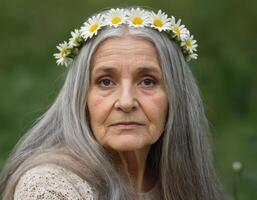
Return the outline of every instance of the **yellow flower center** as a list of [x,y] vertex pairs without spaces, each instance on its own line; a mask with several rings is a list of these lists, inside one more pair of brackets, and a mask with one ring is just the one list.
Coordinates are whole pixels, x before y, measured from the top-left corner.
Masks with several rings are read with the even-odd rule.
[[132,21],[133,23],[133,24],[137,25],[141,25],[143,22],[143,21],[141,17],[134,17]]
[[75,40],[76,43],[79,44],[82,42],[82,38],[80,37],[76,37]]
[[190,40],[186,40],[185,42],[186,46],[190,48],[192,45],[191,41]]
[[176,35],[180,36],[181,34],[180,28],[178,26],[175,26],[174,25],[173,30],[176,34]]
[[96,24],[92,24],[89,29],[89,33],[90,31],[91,33],[98,29],[99,25],[98,23],[94,23]]
[[71,53],[70,49],[64,48],[60,51],[61,58],[62,56],[63,58],[66,57]]
[[112,24],[117,24],[121,22],[121,18],[118,16],[115,17],[111,20]]
[[158,27],[162,27],[163,25],[163,21],[160,19],[154,19],[154,25]]

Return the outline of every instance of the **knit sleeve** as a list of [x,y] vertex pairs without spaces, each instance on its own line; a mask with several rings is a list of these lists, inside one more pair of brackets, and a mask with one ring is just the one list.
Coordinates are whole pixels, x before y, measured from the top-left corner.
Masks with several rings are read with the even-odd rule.
[[93,200],[93,195],[92,188],[84,181],[78,176],[74,173],[59,166],[51,164],[46,165],[41,165],[33,168],[24,173],[21,177],[16,186],[14,194],[14,200],[74,200]]

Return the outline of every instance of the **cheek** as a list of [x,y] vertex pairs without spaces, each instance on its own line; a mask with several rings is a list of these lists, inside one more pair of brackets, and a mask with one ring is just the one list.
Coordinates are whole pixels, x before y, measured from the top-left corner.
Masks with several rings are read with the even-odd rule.
[[155,130],[157,127],[158,131],[159,131],[164,128],[166,117],[168,109],[168,100],[166,95],[165,92],[159,92],[152,96],[144,99],[144,104],[145,112],[150,121],[152,122],[152,126],[154,126]]
[[87,102],[90,118],[91,125],[92,129],[93,132],[98,134],[99,135],[95,137],[98,137],[103,134],[105,130],[103,125],[105,120],[107,119],[110,112],[111,112],[111,108],[113,103],[111,98],[107,98],[94,93],[89,93]]

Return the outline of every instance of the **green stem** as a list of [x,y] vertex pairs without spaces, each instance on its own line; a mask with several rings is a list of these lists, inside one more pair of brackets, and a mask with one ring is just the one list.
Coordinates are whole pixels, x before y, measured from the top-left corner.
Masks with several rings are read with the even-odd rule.
[[239,190],[239,172],[235,172],[233,188],[234,198],[235,200],[239,200],[238,194]]

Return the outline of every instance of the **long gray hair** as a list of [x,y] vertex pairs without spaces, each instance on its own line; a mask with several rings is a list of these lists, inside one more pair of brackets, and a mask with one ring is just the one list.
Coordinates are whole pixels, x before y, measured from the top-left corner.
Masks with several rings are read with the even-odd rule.
[[223,200],[222,188],[214,168],[208,122],[205,115],[201,99],[196,82],[186,62],[180,49],[175,42],[170,40],[166,34],[149,28],[127,28],[121,26],[117,28],[105,27],[98,34],[84,45],[70,67],[64,84],[53,104],[35,123],[31,129],[20,139],[6,163],[1,174],[0,185],[0,193],[4,200],[11,200],[18,180],[23,173],[34,166],[47,162],[56,163],[72,170],[86,180],[95,190],[98,199],[119,200],[125,200],[134,199],[135,191],[123,179],[119,170],[114,166],[112,156],[96,140],[90,128],[90,122],[86,99],[90,83],[90,64],[92,56],[101,42],[108,38],[115,37],[124,37],[125,33],[133,37],[140,37],[152,42],[156,47],[161,65],[165,87],[169,103],[169,109],[164,131],[162,135],[156,143],[152,145],[147,160],[147,166],[150,166],[161,185],[161,199],[168,200]]

